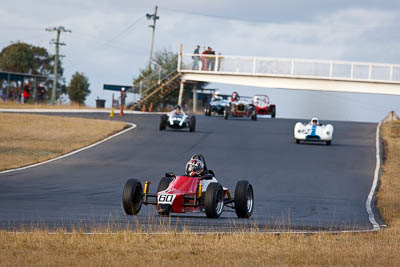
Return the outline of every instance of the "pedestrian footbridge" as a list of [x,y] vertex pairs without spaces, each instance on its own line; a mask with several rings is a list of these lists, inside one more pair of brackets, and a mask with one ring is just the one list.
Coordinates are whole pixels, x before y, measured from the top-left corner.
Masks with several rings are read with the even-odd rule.
[[356,62],[279,58],[237,56],[219,55],[208,55],[188,54],[180,53],[178,59],[178,72],[180,72],[182,81],[196,81],[221,83],[268,88],[273,88],[343,92],[400,95],[400,65]]

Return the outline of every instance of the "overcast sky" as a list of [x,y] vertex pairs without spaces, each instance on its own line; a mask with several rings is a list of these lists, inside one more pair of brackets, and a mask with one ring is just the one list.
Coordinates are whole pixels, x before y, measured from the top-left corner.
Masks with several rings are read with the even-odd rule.
[[[44,47],[53,54],[55,48],[48,43],[56,35],[45,31],[45,27],[63,25],[73,33],[62,33],[61,40],[67,44],[61,48],[61,53],[66,56],[63,60],[67,82],[76,71],[82,72],[89,78],[91,94],[87,100],[87,104],[93,106],[97,97],[105,98],[110,105],[111,94],[102,90],[103,83],[130,84],[137,75],[139,68],[144,68],[148,64],[151,35],[150,21],[145,18],[145,13],[153,13],[155,4],[159,5],[155,44],[155,50],[166,48],[177,52],[181,42],[185,52],[191,53],[196,45],[211,46],[219,53],[232,55],[343,60],[400,64],[400,35],[398,31],[400,18],[400,0],[381,1],[321,0],[303,1],[268,1],[205,0],[193,1],[148,1],[40,0],[35,1],[21,0],[3,0],[0,11],[0,50],[12,42],[20,41]],[[321,119],[354,120],[359,121],[379,121],[389,110],[395,110],[400,114],[400,97],[392,96],[317,92],[241,87],[229,85],[210,84],[209,87],[220,88],[225,94],[237,89],[242,95],[252,95],[256,93],[267,93],[277,105],[277,117],[305,118],[317,116]]]

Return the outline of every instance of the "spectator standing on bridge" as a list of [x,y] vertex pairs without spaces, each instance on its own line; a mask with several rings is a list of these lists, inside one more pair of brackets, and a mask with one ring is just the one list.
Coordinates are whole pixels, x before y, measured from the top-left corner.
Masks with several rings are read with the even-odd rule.
[[46,93],[46,91],[45,87],[44,82],[42,82],[38,85],[40,86],[37,88],[38,99],[38,103],[40,103],[44,102],[44,98]]
[[213,56],[208,58],[208,70],[212,71],[214,70],[215,62],[215,51],[213,51],[211,47],[208,47],[207,54],[211,56]]
[[200,47],[200,45],[197,45],[197,46],[193,53],[194,55],[192,56],[193,62],[192,69],[194,70],[198,70],[199,68],[199,56],[198,56],[200,52],[199,53]]
[[26,81],[24,86],[23,89],[23,95],[24,103],[27,103],[28,102],[31,95],[31,87],[28,81]]
[[208,53],[208,52],[205,48],[204,46],[202,54],[203,55],[201,58],[202,64],[202,70],[207,70],[207,64],[208,58],[205,56],[203,56],[209,54]]

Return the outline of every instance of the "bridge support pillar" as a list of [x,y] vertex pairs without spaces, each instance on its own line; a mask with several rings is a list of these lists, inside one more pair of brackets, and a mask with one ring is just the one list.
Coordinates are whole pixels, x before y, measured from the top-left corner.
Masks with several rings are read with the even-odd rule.
[[193,86],[193,113],[196,113],[197,111],[197,84],[196,82]]
[[182,106],[182,102],[184,87],[184,81],[182,80],[181,79],[180,86],[178,101],[178,105]]

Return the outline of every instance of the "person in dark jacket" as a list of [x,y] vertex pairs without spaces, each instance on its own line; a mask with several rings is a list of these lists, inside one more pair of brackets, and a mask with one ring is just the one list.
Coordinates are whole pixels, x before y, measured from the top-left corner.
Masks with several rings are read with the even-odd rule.
[[40,86],[37,88],[38,99],[38,103],[40,103],[44,102],[44,98],[45,98],[46,91],[45,87],[44,82],[42,82],[38,85]]

